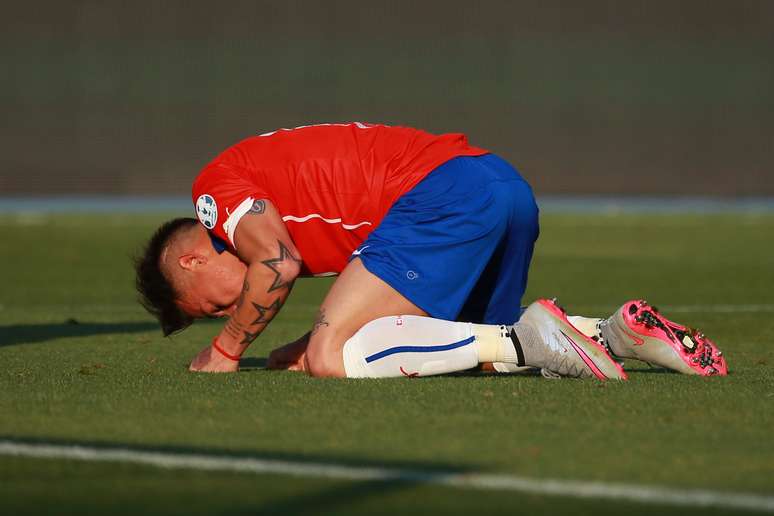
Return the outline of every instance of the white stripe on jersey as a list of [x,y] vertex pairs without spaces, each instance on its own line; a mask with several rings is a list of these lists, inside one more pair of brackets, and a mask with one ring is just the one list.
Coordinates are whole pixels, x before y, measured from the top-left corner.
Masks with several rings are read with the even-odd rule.
[[341,218],[331,218],[333,219],[324,218],[321,214],[313,213],[302,217],[300,217],[289,215],[283,216],[282,219],[285,222],[289,221],[302,223],[312,219],[319,219],[330,224],[341,224],[344,229],[349,230],[353,230],[364,225],[372,225],[371,221],[364,221],[354,224],[347,224],[343,223]]

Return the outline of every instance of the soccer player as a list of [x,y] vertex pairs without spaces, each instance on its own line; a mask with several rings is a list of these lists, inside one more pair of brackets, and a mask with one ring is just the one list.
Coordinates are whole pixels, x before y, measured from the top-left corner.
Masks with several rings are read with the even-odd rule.
[[225,150],[203,169],[192,186],[197,219],[177,219],[164,224],[152,238],[137,265],[137,284],[145,307],[159,318],[165,334],[180,330],[199,317],[229,317],[220,333],[191,361],[191,371],[236,372],[240,356],[283,306],[297,277],[339,275],[319,309],[309,334],[271,353],[269,366],[303,370],[314,376],[353,377],[421,376],[454,372],[489,363],[500,372],[535,366],[549,375],[626,379],[626,374],[612,355],[641,359],[692,374],[726,374],[725,360],[705,336],[666,320],[645,302],[630,302],[606,321],[567,316],[552,300],[538,300],[521,315],[521,303],[538,228],[538,210],[529,186],[514,168],[496,155],[469,144],[462,134],[434,135],[412,128],[357,123],[316,125],[280,130],[247,139]]

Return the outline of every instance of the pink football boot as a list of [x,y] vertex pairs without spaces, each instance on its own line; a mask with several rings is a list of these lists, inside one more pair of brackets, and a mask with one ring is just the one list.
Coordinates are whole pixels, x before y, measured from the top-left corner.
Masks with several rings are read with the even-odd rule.
[[604,343],[616,357],[637,359],[686,374],[709,376],[714,375],[727,375],[728,371],[726,360],[715,344],[699,331],[670,321],[660,314],[657,309],[643,300],[633,300],[626,303],[608,319],[601,321],[599,325]]
[[605,347],[583,333],[570,322],[564,309],[557,304],[555,300],[539,299],[530,305],[519,320],[519,324],[529,325],[536,330],[544,347],[542,363],[529,365],[541,368],[544,376],[552,378],[557,376],[606,379],[626,380],[627,376],[621,366],[610,355]]

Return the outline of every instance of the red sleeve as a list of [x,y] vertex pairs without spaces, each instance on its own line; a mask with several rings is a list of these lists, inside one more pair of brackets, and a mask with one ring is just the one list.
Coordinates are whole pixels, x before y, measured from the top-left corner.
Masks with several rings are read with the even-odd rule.
[[265,191],[251,180],[249,171],[233,165],[228,165],[221,163],[215,163],[207,166],[199,175],[194,182],[192,189],[192,198],[198,220],[207,229],[234,248],[234,233],[237,225],[242,216],[251,208],[254,200],[261,199],[271,199]]

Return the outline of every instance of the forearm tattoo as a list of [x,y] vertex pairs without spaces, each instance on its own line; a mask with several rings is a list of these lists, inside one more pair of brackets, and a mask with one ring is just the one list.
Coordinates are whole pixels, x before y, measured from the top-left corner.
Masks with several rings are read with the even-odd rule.
[[241,307],[244,302],[244,297],[245,299],[246,294],[250,289],[249,281],[245,280],[243,286],[240,296],[237,302],[237,308]]
[[240,338],[240,333],[244,330],[245,326],[239,322],[232,316],[227,322],[224,328],[225,332],[229,334],[232,337],[236,339]]
[[261,332],[263,328],[260,328],[253,332],[246,330],[243,333],[243,338],[240,342],[240,344],[245,344],[249,345]]
[[283,301],[279,296],[268,306],[263,306],[252,301],[252,304],[259,314],[257,318],[250,323],[250,325],[263,324],[267,324],[277,312],[282,305]]
[[[240,335],[245,328],[245,325],[237,321],[232,315],[226,323],[224,329],[230,336],[236,339],[241,337]],[[246,293],[250,290],[249,282],[245,279],[241,293],[236,305],[237,309],[242,306]]]
[[271,292],[283,288],[291,286],[293,281],[296,278],[290,278],[290,279],[283,277],[284,264],[295,262],[295,263],[300,264],[301,260],[297,259],[284,244],[282,241],[278,240],[279,248],[279,256],[271,259],[262,261],[261,263],[273,271],[275,275],[275,277],[272,284],[266,292]]
[[325,308],[320,308],[313,326],[313,329],[311,330],[310,335],[315,335],[323,326],[328,327],[330,326],[329,322],[326,320],[325,313]]
[[[273,300],[267,307],[251,301],[251,303],[258,313],[258,316],[245,329],[244,325],[240,325],[240,330],[242,333],[242,339],[240,344],[250,344],[263,330],[273,318],[279,310],[283,304],[285,299],[280,296]],[[255,327],[255,332],[249,330]]]
[[[232,317],[225,326],[225,331],[234,338],[241,338],[240,344],[250,344],[273,318],[284,303],[295,278],[287,276],[285,264],[294,262],[298,263],[302,262],[295,257],[284,243],[278,240],[279,250],[279,256],[271,259],[260,262],[274,272],[275,276],[266,293],[284,288],[288,291],[284,296],[280,293],[271,303],[265,306],[255,302],[249,301],[258,314],[253,321],[246,325],[237,321]],[[237,306],[238,308],[242,306],[250,289],[250,285],[246,279]],[[262,213],[265,208],[265,202],[260,200],[254,202],[250,212],[257,214]],[[327,321],[323,321],[319,324],[327,325]]]

